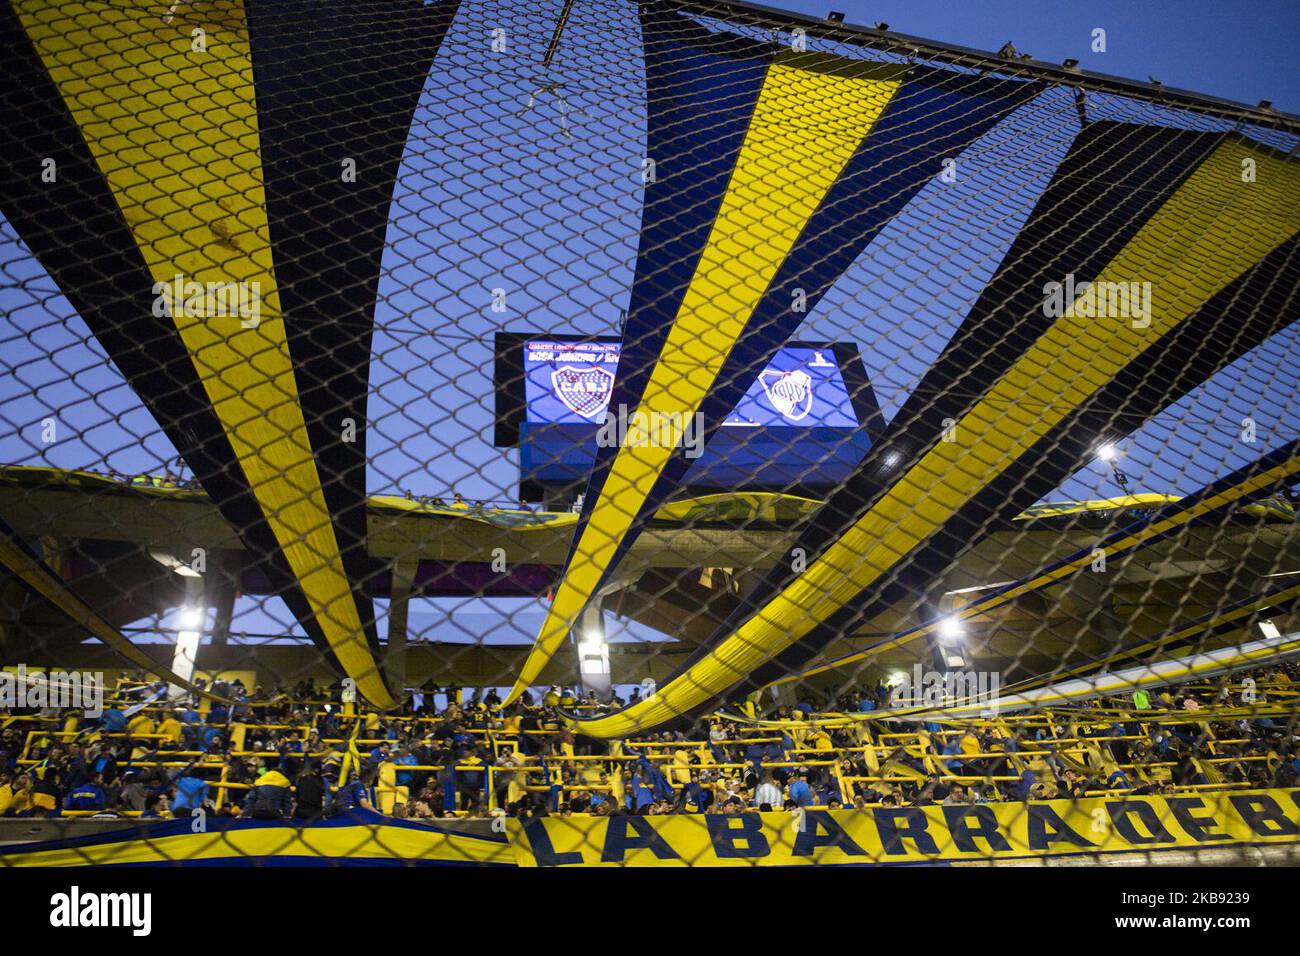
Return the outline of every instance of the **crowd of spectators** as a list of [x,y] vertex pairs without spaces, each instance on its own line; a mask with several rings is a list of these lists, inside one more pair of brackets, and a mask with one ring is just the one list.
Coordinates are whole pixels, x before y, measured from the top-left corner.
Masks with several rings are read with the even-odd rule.
[[196,701],[168,699],[161,688],[141,682],[131,695],[118,695],[97,721],[73,723],[74,714],[0,714],[0,816],[121,815],[161,818],[203,813],[306,821],[354,811],[378,811],[407,819],[489,815],[731,813],[803,807],[924,806],[1068,798],[1115,791],[1139,794],[1221,787],[1294,787],[1300,774],[1300,672],[1288,664],[1233,681],[1139,691],[1130,697],[1101,699],[1024,718],[900,724],[880,720],[889,708],[890,688],[881,685],[768,709],[763,723],[716,717],[686,728],[611,743],[577,736],[560,718],[564,712],[603,710],[626,703],[553,687],[526,704],[503,708],[497,693],[425,686],[398,713],[387,715],[343,704],[341,685],[321,689],[310,679],[292,688],[247,691],[239,682],[211,688],[234,703],[201,708]]

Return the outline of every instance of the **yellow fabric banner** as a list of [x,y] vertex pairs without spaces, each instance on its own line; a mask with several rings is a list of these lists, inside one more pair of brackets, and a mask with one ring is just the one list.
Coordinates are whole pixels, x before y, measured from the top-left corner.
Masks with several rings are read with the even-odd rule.
[[1300,842],[1300,790],[1257,790],[1162,796],[1129,796],[979,805],[830,811],[819,807],[790,812],[622,817],[548,817],[508,823],[519,866],[757,866],[873,864],[946,862]]

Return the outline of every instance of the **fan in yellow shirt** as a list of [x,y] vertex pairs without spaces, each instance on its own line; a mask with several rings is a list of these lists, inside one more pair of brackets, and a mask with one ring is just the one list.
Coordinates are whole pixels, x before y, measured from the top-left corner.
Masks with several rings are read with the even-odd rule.
[[133,718],[129,723],[127,727],[127,734],[133,737],[147,735],[151,735],[156,733],[156,725],[150,716],[146,713],[142,711]]
[[507,806],[512,806],[517,804],[527,796],[528,774],[521,769],[529,764],[529,758],[520,753],[506,754],[499,763],[501,769],[495,784],[500,787],[504,778],[505,794],[505,801]]
[[8,800],[6,805],[2,792],[0,794],[0,815],[15,816],[21,816],[32,808],[33,802],[29,784],[29,777],[25,774],[20,774],[14,780],[12,784],[7,784],[5,788],[8,792]]
[[691,783],[691,759],[690,754],[684,746],[679,746],[673,753],[669,780],[676,784],[683,785]]
[[818,727],[809,733],[807,739],[806,743],[811,745],[811,749],[821,752],[826,752],[834,749],[832,740],[830,735],[825,729]]
[[171,743],[177,746],[181,745],[183,738],[183,726],[176,712],[171,712],[160,724],[157,732],[164,735],[164,743]]

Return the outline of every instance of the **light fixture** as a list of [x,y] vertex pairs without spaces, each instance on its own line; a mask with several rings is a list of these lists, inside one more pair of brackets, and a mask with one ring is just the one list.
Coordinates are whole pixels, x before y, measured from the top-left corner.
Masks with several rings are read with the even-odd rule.
[[578,642],[578,650],[581,655],[607,653],[608,646],[602,626],[590,626],[585,628]]
[[964,627],[961,621],[954,616],[952,616],[941,619],[938,625],[938,632],[941,642],[951,642],[960,640],[964,633]]
[[203,609],[194,607],[187,607],[182,609],[180,616],[180,626],[182,630],[193,631],[200,629],[204,622],[204,614]]
[[602,626],[596,624],[585,628],[577,645],[580,672],[584,677],[609,674],[609,647]]
[[1258,621],[1258,628],[1265,638],[1270,639],[1276,639],[1280,637],[1280,631],[1277,625],[1270,619]]
[[171,553],[157,550],[149,550],[150,557],[158,563],[182,577],[197,579],[203,577],[200,573],[177,558]]
[[1107,462],[1113,462],[1118,458],[1119,452],[1116,446],[1111,443],[1105,443],[1098,448],[1097,455],[1100,460]]

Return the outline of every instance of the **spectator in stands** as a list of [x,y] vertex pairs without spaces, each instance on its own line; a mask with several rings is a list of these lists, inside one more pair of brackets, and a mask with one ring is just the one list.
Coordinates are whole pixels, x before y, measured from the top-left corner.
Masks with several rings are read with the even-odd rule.
[[100,718],[99,727],[104,733],[115,734],[125,733],[127,726],[127,719],[121,707],[115,704],[104,711]]
[[136,738],[154,734],[156,730],[155,723],[146,710],[141,710],[128,723],[126,731],[129,737]]
[[70,789],[65,799],[64,808],[68,810],[81,811],[101,811],[107,808],[107,798],[102,786],[102,777],[98,774],[93,774],[88,781],[74,788]]
[[[406,766],[414,766],[419,764],[418,760],[406,745],[399,744],[394,750],[390,761],[399,767]],[[401,787],[406,787],[409,791],[414,787],[415,775],[413,771],[399,769],[395,774],[395,785]]]
[[69,791],[87,782],[91,775],[80,745],[74,741],[68,744],[67,753],[60,770],[60,783],[65,791]]
[[138,771],[128,771],[123,778],[123,784],[118,795],[118,803],[121,808],[129,811],[140,812],[144,810],[149,794],[143,780],[142,774]]
[[106,785],[111,787],[117,779],[118,773],[118,763],[115,751],[107,742],[101,742],[92,746],[87,754],[87,761],[90,773],[99,775]]
[[287,818],[292,815],[292,804],[291,783],[278,769],[267,769],[249,791],[244,803],[244,814],[254,819],[267,820],[279,820]]
[[34,769],[30,779],[31,803],[31,816],[59,816],[62,804],[63,789],[60,785],[60,773],[59,768],[62,758],[59,748],[53,748],[51,752],[52,756]]
[[956,806],[971,805],[973,802],[965,788],[959,784],[954,784],[950,789],[946,797],[943,798],[942,805],[947,806]]
[[782,806],[782,789],[776,785],[771,770],[763,774],[763,779],[755,793],[754,801],[761,812],[770,812]]
[[691,781],[692,756],[681,741],[674,750],[672,755],[669,776],[669,782],[676,786],[685,785]]
[[792,781],[788,788],[790,798],[798,807],[806,807],[815,804],[815,798],[811,787],[808,782],[808,776],[805,770],[799,769],[794,773]]
[[12,795],[6,814],[11,816],[18,817],[31,816],[34,808],[33,796],[31,786],[31,777],[27,774],[19,774],[14,777],[11,787]]
[[199,731],[198,738],[198,749],[213,754],[223,753],[225,749],[226,739],[218,727],[208,724]]
[[456,781],[459,798],[459,809],[476,814],[479,810],[485,779],[485,763],[475,748],[467,748],[457,760]]
[[167,818],[171,816],[167,794],[163,792],[150,795],[146,800],[141,817],[143,819],[154,819]]
[[180,718],[181,711],[170,711],[158,727],[157,732],[163,735],[163,743],[168,744],[178,749],[182,746],[184,726]]
[[0,768],[12,772],[16,769],[16,762],[22,749],[22,744],[15,729],[11,727],[0,731]]
[[205,807],[208,803],[209,783],[198,775],[194,763],[177,774],[175,782],[175,796],[171,804],[171,811],[177,816],[190,814],[193,810]]
[[329,805],[329,785],[316,769],[315,762],[309,759],[301,771],[294,779],[294,817],[299,820],[308,821],[320,819],[328,815]]
[[340,814],[360,810],[369,811],[373,810],[376,804],[373,791],[373,775],[364,782],[354,773],[350,778],[349,782],[336,793],[333,802],[333,814]]
[[389,761],[390,757],[390,746],[385,742],[381,742],[370,751],[363,766],[364,771],[372,770],[376,768],[381,764]]
[[8,816],[13,805],[15,792],[14,785],[14,777],[8,770],[0,769],[0,817]]

